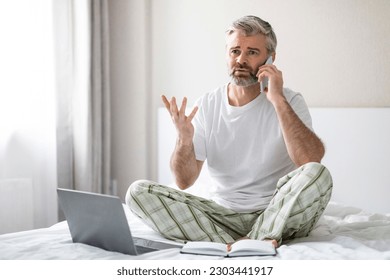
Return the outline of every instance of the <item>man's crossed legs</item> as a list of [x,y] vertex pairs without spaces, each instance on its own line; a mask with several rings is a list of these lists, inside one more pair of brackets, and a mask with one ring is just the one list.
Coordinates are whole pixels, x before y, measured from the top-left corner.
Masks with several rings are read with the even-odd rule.
[[307,163],[278,180],[276,190],[270,203],[266,209],[250,213],[239,213],[218,204],[211,200],[199,197],[149,181],[136,181],[130,186],[126,195],[126,203],[135,214],[142,219],[152,228],[169,239],[183,242],[188,241],[208,241],[226,243],[231,243],[243,237],[262,240],[266,239],[275,240],[280,245],[283,240],[307,236],[323,212],[330,198],[333,184],[329,171],[322,165],[318,163]]

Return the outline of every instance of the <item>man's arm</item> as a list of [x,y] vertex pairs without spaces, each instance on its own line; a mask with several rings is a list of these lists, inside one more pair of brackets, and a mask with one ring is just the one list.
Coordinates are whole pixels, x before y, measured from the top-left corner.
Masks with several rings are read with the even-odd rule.
[[258,77],[260,81],[264,77],[269,77],[269,87],[266,92],[267,98],[273,105],[277,114],[283,135],[289,155],[295,165],[300,166],[309,162],[321,162],[325,152],[324,146],[322,142],[315,133],[310,130],[300,119],[287,101],[283,93],[283,79],[282,72],[277,69],[274,65],[265,65],[259,68]]
[[177,131],[177,139],[176,144],[170,163],[171,169],[175,177],[176,183],[180,189],[184,190],[194,184],[200,173],[204,162],[196,160],[194,148],[193,144],[194,128],[191,122],[196,113],[198,108],[196,106],[188,116],[185,115],[185,111],[187,103],[187,99],[185,97],[179,110],[176,103],[176,99],[174,97],[169,101],[165,96],[161,96],[164,104],[170,114]]
[[296,114],[286,99],[282,99],[274,103],[275,108],[289,155],[293,162],[298,166],[302,165],[309,162],[321,162],[325,152],[324,146],[322,142],[300,119]]
[[170,165],[171,169],[175,176],[177,186],[183,190],[189,187],[194,184],[200,173],[203,165],[203,161],[196,160],[195,155],[193,144],[187,145],[183,143],[178,139],[176,143],[175,149],[172,155]]

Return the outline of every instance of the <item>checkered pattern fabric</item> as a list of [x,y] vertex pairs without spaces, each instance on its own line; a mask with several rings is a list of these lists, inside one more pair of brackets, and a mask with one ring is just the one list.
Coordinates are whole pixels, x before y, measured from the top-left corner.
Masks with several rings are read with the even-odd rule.
[[252,239],[276,239],[280,245],[283,240],[307,236],[321,215],[331,197],[332,179],[328,170],[322,165],[318,163],[309,163],[304,165],[280,179],[278,183],[272,200],[266,209],[251,213],[239,213],[221,206],[213,201],[196,196],[149,181],[136,181],[130,186],[126,195],[126,203],[134,213],[142,219],[151,227],[167,238],[178,241],[209,241],[227,243],[232,242],[246,235]]

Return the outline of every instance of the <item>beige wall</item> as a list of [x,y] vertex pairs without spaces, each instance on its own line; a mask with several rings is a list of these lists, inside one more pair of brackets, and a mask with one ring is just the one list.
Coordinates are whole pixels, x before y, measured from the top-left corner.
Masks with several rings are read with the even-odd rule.
[[224,31],[232,20],[247,14],[254,14],[270,22],[273,26],[278,37],[277,58],[275,63],[284,73],[285,86],[303,93],[309,105],[322,107],[335,106],[340,107],[390,106],[390,17],[390,2],[386,0],[340,0],[317,1],[311,0],[289,1],[230,0],[226,1],[188,0],[155,0],[152,5],[153,39],[153,88],[156,95],[161,92],[178,96],[188,95],[192,100],[227,80],[224,56]]
[[112,35],[111,50],[112,75],[111,87],[113,95],[113,175],[116,180],[122,197],[129,183],[140,178],[156,179],[156,108],[161,106],[160,95],[176,96],[180,99],[186,95],[191,103],[204,93],[228,81],[224,55],[224,32],[232,20],[247,14],[256,15],[272,23],[278,38],[277,57],[275,65],[283,71],[285,85],[303,94],[310,107],[390,107],[390,0],[331,0],[325,1],[303,0],[290,1],[232,0],[147,0],[119,0],[110,2],[111,30]]

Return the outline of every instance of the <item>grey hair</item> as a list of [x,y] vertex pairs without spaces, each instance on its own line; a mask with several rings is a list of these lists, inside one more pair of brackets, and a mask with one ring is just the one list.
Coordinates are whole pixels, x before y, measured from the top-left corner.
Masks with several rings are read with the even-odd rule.
[[226,32],[227,35],[231,35],[233,33],[237,30],[243,32],[245,36],[252,36],[257,34],[261,34],[265,35],[267,40],[267,44],[266,49],[267,47],[268,54],[274,53],[276,49],[277,43],[277,39],[272,27],[269,23],[263,20],[258,17],[249,15],[250,16],[245,16],[240,18],[233,22]]

